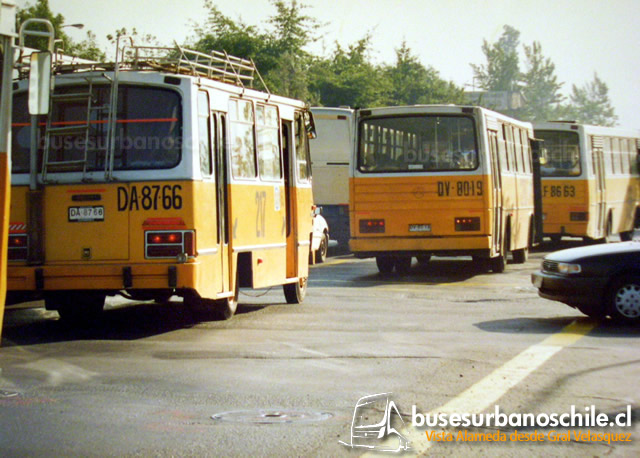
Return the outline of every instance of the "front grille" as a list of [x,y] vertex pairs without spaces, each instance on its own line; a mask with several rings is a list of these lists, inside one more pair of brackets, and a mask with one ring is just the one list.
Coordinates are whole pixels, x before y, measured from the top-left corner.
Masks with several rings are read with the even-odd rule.
[[551,261],[547,260],[543,260],[543,271],[550,272],[558,272],[558,262]]

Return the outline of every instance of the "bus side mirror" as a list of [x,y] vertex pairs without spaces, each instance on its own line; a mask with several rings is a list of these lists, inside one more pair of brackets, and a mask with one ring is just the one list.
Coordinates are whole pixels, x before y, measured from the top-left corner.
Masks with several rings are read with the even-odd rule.
[[33,52],[30,57],[29,84],[29,88],[28,107],[30,115],[44,115],[49,113],[49,102],[51,87],[51,68],[52,56],[50,52]]
[[309,110],[305,114],[305,128],[307,135],[309,139],[314,139],[317,137],[315,123],[313,115]]

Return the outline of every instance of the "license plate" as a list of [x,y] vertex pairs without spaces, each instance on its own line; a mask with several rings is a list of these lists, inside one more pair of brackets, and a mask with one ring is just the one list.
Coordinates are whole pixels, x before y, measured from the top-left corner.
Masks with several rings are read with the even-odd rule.
[[104,221],[104,206],[85,206],[81,207],[68,207],[68,218],[70,222],[85,222],[100,221]]
[[431,225],[429,224],[411,224],[409,227],[409,231],[412,232],[431,232]]

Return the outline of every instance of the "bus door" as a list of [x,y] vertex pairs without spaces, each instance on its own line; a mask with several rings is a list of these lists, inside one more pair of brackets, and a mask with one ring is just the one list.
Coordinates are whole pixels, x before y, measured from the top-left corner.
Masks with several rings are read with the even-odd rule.
[[596,184],[596,204],[597,220],[596,237],[603,236],[608,236],[605,232],[606,204],[606,187],[603,151],[601,148],[593,148],[592,152],[595,178]]
[[491,207],[493,214],[493,252],[502,254],[503,233],[502,222],[502,180],[500,163],[498,153],[498,132],[489,130],[488,132],[489,136],[491,171],[492,194]]
[[232,291],[232,286],[230,283],[230,272],[232,272],[232,260],[231,253],[229,249],[229,238],[230,238],[228,221],[229,209],[228,189],[229,183],[226,144],[226,118],[224,114],[220,113],[212,113],[213,128],[214,136],[214,170],[216,186],[217,241],[220,252],[221,271],[220,280],[222,291]]
[[[285,174],[286,229],[287,251],[287,278],[306,277],[308,273],[308,264],[311,245],[312,201],[308,152],[308,143],[302,114],[296,111],[294,124],[289,121],[282,121],[283,154]],[[308,182],[307,188],[303,185]]]

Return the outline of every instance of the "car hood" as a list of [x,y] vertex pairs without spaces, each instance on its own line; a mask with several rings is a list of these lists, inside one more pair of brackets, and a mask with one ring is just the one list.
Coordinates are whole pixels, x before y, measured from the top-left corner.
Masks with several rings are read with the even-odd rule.
[[636,253],[640,256],[640,241],[631,241],[629,242],[624,242],[580,247],[567,249],[554,252],[546,256],[545,259],[552,261],[563,262],[572,262],[595,256],[629,253]]

